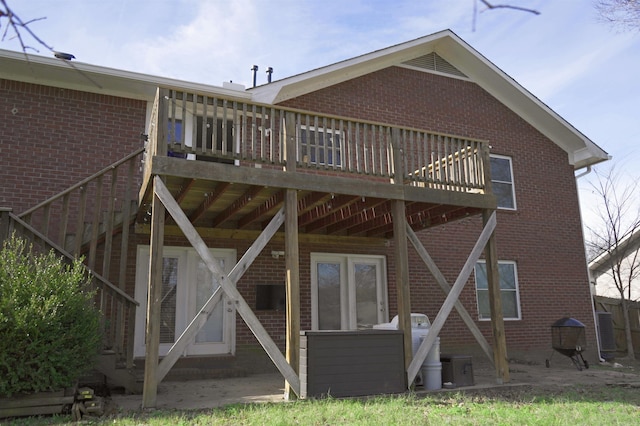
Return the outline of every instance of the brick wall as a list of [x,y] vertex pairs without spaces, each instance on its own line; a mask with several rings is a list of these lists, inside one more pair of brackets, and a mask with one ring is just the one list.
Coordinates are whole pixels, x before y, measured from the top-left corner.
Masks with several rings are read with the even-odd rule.
[[[595,334],[582,237],[577,191],[572,168],[564,151],[474,83],[398,67],[380,71],[284,102],[286,106],[362,119],[389,123],[488,140],[493,154],[505,155],[512,158],[516,195],[517,211],[498,211],[497,241],[499,259],[517,262],[522,320],[507,321],[505,325],[509,351],[514,353],[534,350],[551,351],[550,324],[564,316],[572,316],[586,324],[590,354],[595,355]],[[420,232],[421,240],[449,282],[453,284],[482,227],[481,219],[476,217]],[[412,310],[427,313],[433,321],[444,299],[444,295],[412,248],[409,248]],[[474,344],[474,339],[454,310],[441,335],[443,348]],[[460,298],[473,317],[477,319],[477,311],[473,275]],[[388,261],[390,299],[395,300],[394,258],[389,254]],[[490,322],[478,321],[478,325],[487,337],[491,337]],[[394,313],[396,304],[390,300],[390,310]]]
[[20,213],[127,155],[143,145],[139,135],[145,131],[146,102],[141,101],[0,79],[0,155],[2,162],[0,169],[0,206],[12,208],[15,213]]
[[[596,348],[581,232],[576,186],[566,153],[477,86],[469,82],[401,68],[390,68],[288,101],[286,106],[490,140],[493,153],[512,157],[518,211],[499,211],[497,235],[499,258],[517,262],[522,319],[505,323],[509,352],[536,350],[550,352],[550,325],[558,318],[569,314],[586,324],[589,347]],[[140,133],[144,131],[146,106],[144,102],[29,84],[0,80],[0,108],[3,124],[0,128],[0,153],[4,161],[0,171],[0,206],[12,207],[17,213],[30,207],[117,160],[141,146]],[[476,217],[420,232],[421,239],[450,283],[454,281],[481,229],[481,220]],[[387,257],[390,317],[396,314],[396,301],[393,247],[360,249],[349,246],[301,244],[300,254],[302,330],[311,328],[310,269],[310,252],[383,254]],[[445,297],[414,251],[409,248],[412,311],[427,313],[433,320]],[[255,285],[285,282],[284,258],[275,261],[270,255],[271,250],[284,250],[282,244],[270,243],[237,285],[250,306],[255,306]],[[441,334],[443,348],[474,345],[472,336],[454,311]],[[256,311],[257,315],[279,346],[284,348],[285,317],[283,311]],[[140,235],[131,243],[127,291],[134,294],[136,244],[148,244],[148,236]],[[477,318],[476,299],[472,277],[460,298],[473,317]],[[240,257],[250,245],[251,241],[207,240],[209,247],[236,248]],[[237,345],[255,344],[255,338],[238,316],[237,325]],[[166,245],[186,245],[182,238],[167,237]],[[478,322],[479,326],[490,339],[490,323]]]

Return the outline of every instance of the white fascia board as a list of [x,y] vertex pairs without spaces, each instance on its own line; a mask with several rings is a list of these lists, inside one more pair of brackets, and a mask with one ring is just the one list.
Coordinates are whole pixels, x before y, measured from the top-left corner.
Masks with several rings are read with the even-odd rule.
[[[594,278],[597,278],[610,270],[611,261],[616,262],[622,259],[616,258],[612,252],[605,251],[589,263],[588,266]],[[635,232],[627,235],[620,240],[618,244],[618,248],[615,254],[626,256],[630,256],[637,250],[640,248],[640,231]]]
[[554,111],[505,73],[481,55],[460,38],[454,34],[449,38],[443,39],[437,45],[435,51],[442,57],[468,76],[477,84],[564,150],[568,156],[568,161],[576,170],[610,159],[608,154]]
[[147,100],[154,99],[157,87],[163,87],[176,90],[231,97],[246,100],[251,99],[251,95],[245,91],[230,90],[225,88],[144,74],[88,64],[80,62],[64,60],[0,49],[0,78],[18,81],[115,96],[133,99]]
[[392,66],[398,65],[404,62],[432,52],[434,43],[441,38],[453,33],[449,29],[431,35],[376,51],[310,71],[247,90],[252,93],[254,102],[274,104],[318,90]]
[[607,153],[509,76],[471,47],[450,30],[446,30],[434,34],[294,76],[248,90],[253,94],[253,101],[274,104],[388,67],[401,64],[406,61],[435,51],[439,55],[468,76],[471,81],[477,84],[564,150],[567,154],[567,160],[576,170],[610,159]]

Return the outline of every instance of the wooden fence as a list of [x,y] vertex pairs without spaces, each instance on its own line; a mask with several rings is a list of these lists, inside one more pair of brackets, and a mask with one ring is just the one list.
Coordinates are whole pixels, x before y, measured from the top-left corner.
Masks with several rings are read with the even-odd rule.
[[[613,322],[613,327],[617,356],[625,356],[627,352],[627,344],[625,336],[624,319],[622,307],[620,299],[610,298],[599,296],[594,296],[594,301],[596,312],[607,312],[611,314]],[[630,302],[630,306],[629,313],[632,337],[633,345],[636,357],[640,357],[640,302]]]

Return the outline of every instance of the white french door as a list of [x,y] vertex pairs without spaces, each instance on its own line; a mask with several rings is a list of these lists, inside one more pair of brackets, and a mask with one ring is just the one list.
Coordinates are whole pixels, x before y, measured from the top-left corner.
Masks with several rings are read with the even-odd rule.
[[381,256],[311,253],[312,323],[312,329],[317,330],[353,330],[371,328],[376,324],[388,322],[388,311],[385,258]]
[[[195,250],[187,247],[164,247],[163,252],[163,264],[160,333],[160,356],[165,355],[190,322],[219,285]],[[235,308],[223,295],[207,322],[196,336],[195,341],[186,348],[185,355],[206,355],[235,353]],[[136,323],[134,352],[135,356],[145,356],[145,340],[149,259],[149,246],[139,246],[137,256],[136,282],[135,297],[140,304],[136,312]],[[210,249],[211,253],[225,272],[229,272],[236,263],[236,251],[231,249]]]

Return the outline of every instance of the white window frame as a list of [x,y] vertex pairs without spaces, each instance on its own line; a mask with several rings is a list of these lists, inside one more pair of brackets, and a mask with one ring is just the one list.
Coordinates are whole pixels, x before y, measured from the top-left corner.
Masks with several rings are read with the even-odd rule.
[[517,210],[516,196],[515,193],[515,181],[513,171],[513,162],[511,157],[502,155],[492,154],[489,157],[499,159],[508,160],[511,179],[511,181],[503,181],[495,179],[492,173],[491,179],[492,185],[495,181],[495,183],[506,184],[510,185],[511,189],[511,197],[513,201],[513,207],[505,207],[498,205],[498,209],[502,210],[506,210],[513,211]]
[[[514,292],[515,294],[518,313],[518,317],[508,317],[504,316],[504,307],[503,310],[503,319],[506,321],[516,321],[522,319],[522,313],[520,301],[519,281],[518,278],[517,263],[514,261],[503,261],[499,260],[497,265],[512,265],[514,274],[515,289],[506,289],[500,288],[501,297],[503,292]],[[478,273],[477,264],[484,264],[486,269],[486,260],[479,260],[474,268],[474,276],[476,292],[476,297],[478,317],[479,321],[490,321],[491,317],[484,317],[481,312],[478,294],[481,291],[488,293],[488,281],[486,289],[478,289]]]
[[312,330],[319,330],[318,282],[317,269],[317,263],[340,263],[341,325],[341,330],[357,330],[356,296],[354,264],[375,264],[377,268],[377,280],[376,287],[377,297],[378,323],[388,323],[388,302],[386,260],[386,256],[374,255],[346,254],[335,253],[319,253],[311,252],[311,290],[312,312]]
[[[344,133],[337,129],[316,126],[299,125],[297,128],[297,161],[307,164],[318,165],[343,169],[344,160],[343,156],[344,150]],[[304,144],[302,138],[303,131],[309,137],[309,132],[320,133],[324,134],[322,147],[318,146],[313,147],[316,151],[316,161],[312,161],[311,150],[312,145],[308,139]],[[318,162],[318,157],[321,150],[323,151],[325,160],[324,162]],[[327,147],[326,142],[326,135],[331,135],[331,148]],[[303,146],[307,148],[307,154],[303,156],[302,152]],[[339,142],[335,144],[335,136],[338,136]],[[330,153],[332,161],[327,161]],[[335,162],[336,156],[339,161]]]
[[[176,298],[175,339],[179,337],[194,317],[196,303],[194,290],[196,267],[199,256],[193,247],[171,247],[163,247],[163,257],[173,257],[178,259],[178,270]],[[146,333],[147,295],[150,246],[146,245],[139,245],[137,249],[136,268],[135,298],[140,304],[136,310],[136,315],[134,339],[134,357],[144,357],[146,353],[145,337]],[[235,353],[235,305],[231,304],[224,312],[223,342],[199,343],[194,340],[185,351],[185,355],[209,355]],[[237,257],[236,249],[225,249],[213,248],[209,251],[215,259],[223,258],[225,262],[225,269],[228,273],[235,265]],[[160,356],[165,356],[173,343],[160,344]],[[220,303],[226,303],[226,297],[224,293]]]
[[[181,108],[176,108],[175,113],[175,121],[180,123],[184,145],[189,148],[193,147],[194,139],[194,126],[197,122],[198,118],[204,119],[202,114],[197,114],[187,113],[183,118]],[[238,114],[239,119],[237,123],[235,123],[231,135],[234,154],[239,154],[241,142],[240,141],[240,130],[241,126],[240,119],[244,120],[244,116]],[[225,132],[229,121],[233,121],[233,117],[227,117],[227,123],[222,121],[222,131]],[[186,158],[190,160],[196,159],[196,154],[189,153]],[[167,121],[170,127],[172,123],[172,120],[170,116]],[[235,166],[239,165],[239,160],[234,160]],[[222,120],[222,114],[216,118],[218,120]],[[168,133],[169,138],[172,129],[167,129]],[[208,115],[206,120],[214,118]],[[216,129],[212,130],[217,132],[217,126]],[[216,141],[221,143],[223,141]]]

